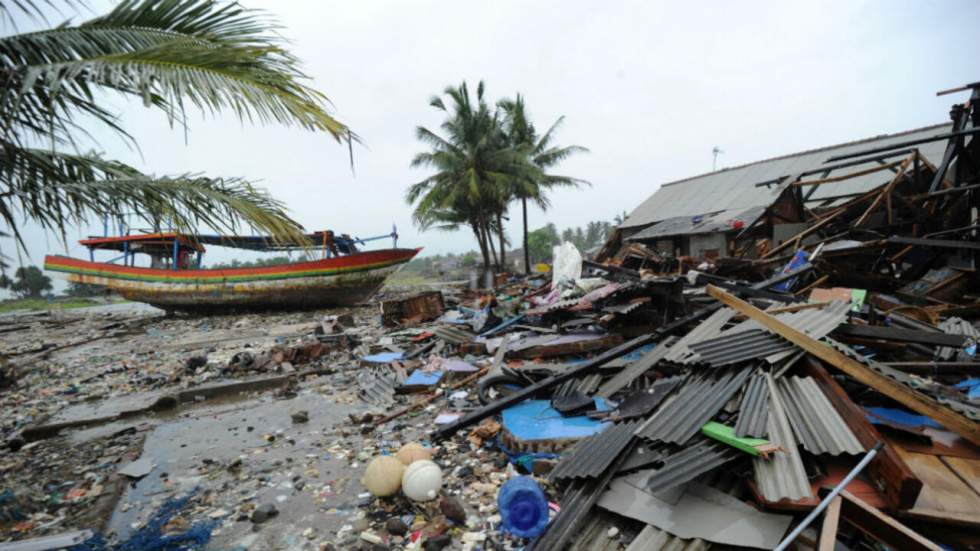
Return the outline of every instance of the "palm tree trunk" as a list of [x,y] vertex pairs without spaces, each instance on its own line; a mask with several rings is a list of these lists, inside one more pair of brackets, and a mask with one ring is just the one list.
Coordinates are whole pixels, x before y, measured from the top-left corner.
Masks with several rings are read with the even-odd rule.
[[485,272],[490,269],[490,260],[485,239],[478,221],[475,221],[470,223],[477,240],[483,260],[483,271]]
[[528,242],[529,237],[528,226],[527,203],[526,197],[521,198],[522,203],[523,217],[523,250],[524,256],[525,274],[530,274],[530,262]]
[[500,246],[500,255],[501,271],[508,271],[506,264],[506,239],[503,224],[502,213],[498,212],[497,214],[498,234]]
[[488,223],[485,223],[483,227],[484,234],[484,238],[487,244],[487,247],[490,253],[495,272],[499,271],[499,263],[496,248],[493,243],[492,233]]

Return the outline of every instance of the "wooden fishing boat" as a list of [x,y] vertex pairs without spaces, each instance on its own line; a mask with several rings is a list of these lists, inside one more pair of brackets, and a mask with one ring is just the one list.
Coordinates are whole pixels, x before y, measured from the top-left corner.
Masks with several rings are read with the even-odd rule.
[[[297,309],[353,305],[367,300],[382,286],[386,279],[414,257],[422,249],[390,249],[359,251],[356,246],[371,240],[388,237],[397,240],[397,234],[361,239],[335,235],[331,232],[316,232],[306,236],[311,242],[302,249],[308,254],[317,250],[323,258],[283,264],[253,267],[209,269],[201,267],[206,244],[254,250],[294,250],[299,248],[278,246],[264,237],[248,236],[208,236],[171,233],[148,233],[110,237],[97,237],[79,241],[91,252],[89,261],[51,254],[45,258],[45,270],[64,273],[69,281],[108,287],[126,299],[150,304],[168,311],[208,311],[212,312],[246,310]],[[122,256],[104,262],[95,261],[95,251],[122,251]],[[150,259],[150,267],[137,266],[137,254],[146,254]]]

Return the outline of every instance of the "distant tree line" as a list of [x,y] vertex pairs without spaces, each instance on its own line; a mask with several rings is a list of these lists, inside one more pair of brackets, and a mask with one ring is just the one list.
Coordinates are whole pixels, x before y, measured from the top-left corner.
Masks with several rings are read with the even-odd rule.
[[207,267],[209,269],[225,269],[248,268],[271,266],[286,264],[305,261],[305,258],[299,258],[295,259],[284,255],[279,256],[249,261],[243,261],[235,259],[229,262],[212,264]]
[[8,289],[17,295],[21,298],[41,298],[45,292],[53,289],[51,279],[47,276],[36,266],[23,266],[16,269],[12,279],[5,275],[0,275],[0,288]]
[[603,244],[606,240],[613,227],[612,223],[604,221],[593,221],[582,227],[567,228],[559,233],[555,225],[551,223],[530,233],[528,239],[528,253],[532,262],[551,262],[552,248],[564,241],[574,244],[579,251],[584,253]]

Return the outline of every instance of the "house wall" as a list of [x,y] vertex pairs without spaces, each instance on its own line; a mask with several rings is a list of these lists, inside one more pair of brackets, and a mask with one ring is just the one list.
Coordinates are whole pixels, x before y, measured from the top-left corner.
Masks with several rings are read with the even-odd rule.
[[719,232],[715,233],[691,235],[689,239],[690,255],[697,258],[708,256],[714,256],[723,257],[728,256],[726,234]]

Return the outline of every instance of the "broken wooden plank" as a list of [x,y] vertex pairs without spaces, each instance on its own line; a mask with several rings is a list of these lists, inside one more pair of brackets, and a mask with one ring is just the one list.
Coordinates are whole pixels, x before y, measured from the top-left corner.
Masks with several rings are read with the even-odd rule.
[[878,373],[859,362],[791,327],[752,305],[710,284],[707,288],[708,294],[730,307],[740,312],[860,382],[895,400],[916,412],[930,417],[974,444],[980,445],[980,423],[975,422],[951,410],[925,395]]
[[881,512],[848,492],[844,489],[839,496],[843,498],[841,505],[841,515],[861,531],[895,549],[900,549],[908,551],[915,550],[941,551],[941,547],[906,526],[893,518]]
[[836,496],[829,504],[824,514],[819,539],[819,546],[818,551],[834,551],[836,543],[836,536],[838,529],[842,497]]
[[853,178],[886,170],[898,167],[906,161],[896,161],[846,174],[843,175],[807,181],[796,181],[790,184],[793,186],[814,186],[843,181]]
[[895,446],[902,458],[925,484],[913,508],[898,512],[901,516],[945,524],[956,524],[973,527],[980,527],[980,496],[937,456],[907,451],[899,446]]
[[[621,335],[614,333],[607,335],[590,339],[571,342],[561,342],[554,344],[544,344],[513,352],[510,356],[520,358],[539,358],[579,354],[592,351],[608,349],[622,344],[623,340]],[[555,339],[560,341],[560,336]]]

